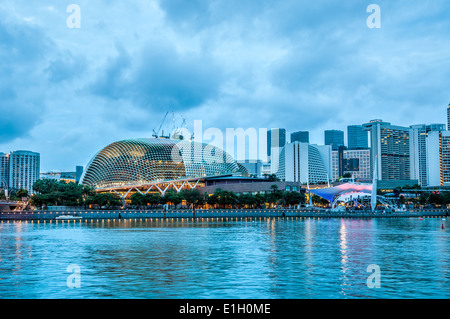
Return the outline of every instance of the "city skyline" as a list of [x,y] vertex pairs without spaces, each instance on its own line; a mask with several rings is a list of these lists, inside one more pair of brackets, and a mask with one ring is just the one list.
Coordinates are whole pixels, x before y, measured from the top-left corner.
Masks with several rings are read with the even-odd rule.
[[114,141],[139,137],[151,137],[153,129],[160,125],[165,112],[172,111],[185,117],[189,126],[197,119],[204,120],[204,127],[233,128],[248,127],[285,128],[288,134],[298,131],[309,131],[311,144],[323,144],[323,131],[330,129],[347,131],[347,125],[359,125],[378,118],[399,126],[422,124],[446,123],[446,107],[450,99],[446,91],[446,80],[450,74],[446,66],[450,53],[447,37],[449,4],[443,1],[409,2],[393,3],[378,1],[381,11],[381,29],[367,28],[367,4],[339,4],[332,1],[322,1],[318,4],[302,4],[295,1],[278,2],[268,1],[257,2],[213,1],[171,2],[154,1],[129,4],[79,1],[82,21],[79,29],[69,29],[65,22],[69,15],[67,5],[54,1],[30,6],[25,2],[4,1],[0,7],[1,68],[1,84],[0,151],[30,150],[41,154],[41,171],[71,171],[77,165],[85,166],[100,148]]

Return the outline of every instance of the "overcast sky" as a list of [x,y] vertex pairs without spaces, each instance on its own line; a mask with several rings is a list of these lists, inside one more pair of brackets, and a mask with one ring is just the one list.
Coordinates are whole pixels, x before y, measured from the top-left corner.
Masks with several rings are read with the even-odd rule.
[[[175,111],[177,123],[184,116],[191,128],[195,120],[203,120],[203,128],[261,128],[284,127],[288,133],[299,130],[309,130],[311,143],[323,144],[323,129],[346,129],[347,125],[361,124],[377,118],[399,125],[446,123],[446,107],[450,101],[450,2],[446,0],[371,1],[301,0],[174,0],[121,1],[1,0],[0,8],[0,152],[24,149],[41,153],[41,171],[73,171],[76,165],[85,165],[97,151],[113,141],[138,137],[151,137],[153,129],[159,127],[165,113]],[[381,9],[381,28],[368,29],[366,21],[370,14],[366,10],[370,3],[378,4]],[[70,3],[78,4],[81,10],[81,28],[69,28],[66,21],[70,14],[66,10]],[[166,121],[166,130],[173,126],[171,114]]]

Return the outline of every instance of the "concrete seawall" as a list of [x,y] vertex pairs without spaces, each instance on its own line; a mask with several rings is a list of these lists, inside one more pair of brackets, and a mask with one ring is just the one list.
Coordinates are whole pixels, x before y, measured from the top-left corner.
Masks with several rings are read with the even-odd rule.
[[83,211],[58,212],[54,211],[10,212],[0,212],[0,220],[55,220],[57,217],[70,215],[82,217],[83,220],[102,219],[115,219],[166,218],[217,218],[270,217],[309,217],[332,218],[384,218],[419,217],[443,217],[448,216],[449,210],[445,209],[435,210],[413,210],[406,212],[387,214],[364,212],[351,212],[333,213],[325,211],[298,210],[264,209],[220,209],[216,210],[197,210],[194,212],[191,210],[173,210],[165,212],[158,210],[105,210]]

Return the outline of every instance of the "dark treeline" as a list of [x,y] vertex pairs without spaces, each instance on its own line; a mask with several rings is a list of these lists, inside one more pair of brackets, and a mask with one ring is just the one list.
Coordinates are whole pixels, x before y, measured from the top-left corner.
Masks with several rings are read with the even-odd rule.
[[[172,189],[168,190],[163,197],[160,193],[152,193],[144,194],[137,192],[130,197],[130,205],[140,209],[152,209],[164,204],[178,206],[182,203],[188,207],[197,208],[266,208],[277,206],[290,207],[305,203],[305,193],[279,190],[276,185],[271,185],[271,191],[262,194],[258,193],[237,194],[233,192],[219,189],[212,194],[203,193],[196,189],[183,190],[179,193]],[[31,205],[43,208],[50,205],[59,206],[74,206],[114,208],[124,207],[124,203],[121,197],[115,193],[96,193],[94,188],[70,182],[59,181],[48,179],[35,181],[33,188],[35,194],[29,198]],[[392,195],[402,204],[412,204],[416,206],[424,206],[428,205],[439,206],[450,205],[450,191],[438,192],[420,192],[419,187],[395,188]],[[27,190],[10,190],[9,194],[10,200],[19,200],[28,196]],[[311,198],[315,205],[330,205],[326,200],[315,195]],[[403,197],[403,192],[415,195],[411,197]],[[5,199],[5,193],[1,190],[0,199]]]
[[285,207],[295,205],[302,204],[306,201],[304,194],[297,192],[292,192],[280,191],[275,189],[271,192],[267,194],[237,194],[233,192],[219,189],[216,189],[214,193],[210,195],[206,193],[202,193],[197,189],[192,189],[188,190],[183,190],[178,193],[174,190],[170,190],[163,196],[156,194],[146,194],[136,193],[131,196],[131,205],[142,207],[148,206],[153,207],[159,204],[166,204],[179,205],[184,200],[189,207],[199,208],[207,206],[215,208],[262,208],[267,206],[280,205]]
[[[178,192],[172,189],[168,190],[163,196],[158,193],[153,193],[143,194],[139,192],[134,193],[130,198],[130,205],[134,206],[141,209],[147,208],[151,209],[163,204],[167,204],[177,206],[184,202],[188,207],[197,208],[205,207],[222,208],[255,208],[272,207],[276,205],[287,207],[305,203],[305,194],[297,192],[290,192],[278,190],[276,186],[272,185],[270,192],[265,194],[239,194],[229,191],[218,189],[212,194],[203,193],[196,189],[183,190]],[[59,206],[84,206],[85,208],[95,206],[108,208],[119,207],[124,207],[124,202],[117,193],[98,193],[91,187],[70,182],[59,181],[48,179],[43,179],[35,182],[32,189],[37,193],[30,198],[32,205],[38,207],[45,207],[50,205]]]
[[59,181],[48,179],[43,179],[35,182],[32,189],[37,193],[31,197],[31,204],[37,207],[43,207],[51,205],[58,206],[83,206],[96,205],[109,208],[122,206],[122,200],[119,195],[112,193],[96,193],[92,187],[71,182],[67,183],[63,181]]

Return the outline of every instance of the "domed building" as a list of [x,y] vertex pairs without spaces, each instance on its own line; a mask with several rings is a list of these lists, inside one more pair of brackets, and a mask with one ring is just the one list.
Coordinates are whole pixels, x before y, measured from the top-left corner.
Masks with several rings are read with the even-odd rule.
[[179,191],[183,188],[193,188],[204,184],[205,178],[217,176],[245,176],[249,175],[244,167],[236,162],[231,155],[219,148],[208,144],[182,139],[156,138],[135,138],[115,142],[100,150],[91,160],[88,164],[81,179],[82,184],[92,186],[98,191],[114,191],[124,198],[131,192],[141,191],[139,192],[158,191],[163,194],[167,189],[173,188]]

